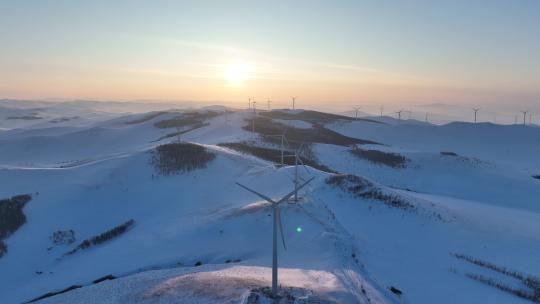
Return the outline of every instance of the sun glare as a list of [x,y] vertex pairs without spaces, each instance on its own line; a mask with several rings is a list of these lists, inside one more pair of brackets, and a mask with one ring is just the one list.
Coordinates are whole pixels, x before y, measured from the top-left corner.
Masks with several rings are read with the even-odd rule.
[[249,68],[247,64],[245,62],[241,61],[236,61],[229,63],[225,72],[225,76],[227,80],[233,84],[237,85],[241,83],[246,80],[249,76]]

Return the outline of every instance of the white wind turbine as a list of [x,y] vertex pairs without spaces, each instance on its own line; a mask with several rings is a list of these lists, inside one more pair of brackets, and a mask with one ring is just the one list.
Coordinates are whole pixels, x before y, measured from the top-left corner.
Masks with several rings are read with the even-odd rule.
[[[292,155],[285,155],[285,157],[294,157],[295,161],[295,168],[294,181],[293,181],[295,189],[294,200],[292,201],[297,202],[298,202],[298,194],[300,179],[298,169],[298,165],[300,164],[309,175],[314,176],[309,171],[302,160],[300,156],[300,154],[304,146],[304,143],[301,143],[300,147],[298,147]],[[286,138],[287,144],[289,144]]]
[[474,113],[474,122],[476,125],[477,121],[477,114],[480,109],[481,108],[472,108],[472,109]]
[[243,185],[239,183],[236,183],[237,185],[254,194],[271,203],[273,211],[273,222],[272,245],[272,295],[275,299],[278,294],[278,266],[277,243],[277,232],[278,228],[279,228],[284,249],[286,250],[286,248],[283,230],[280,213],[279,204],[288,201],[297,191],[305,186],[315,178],[311,178],[300,186],[300,187],[294,190],[283,197],[277,202],[269,197],[262,194]]
[[358,118],[358,114],[359,110],[363,107],[359,106],[355,106],[357,107],[353,107],[353,109],[355,112],[355,118]]
[[257,114],[256,106],[256,102],[253,98],[252,100],[253,111],[252,128],[252,132],[255,133],[255,121]]
[[526,117],[528,112],[529,114],[529,111],[527,110],[522,111],[521,112],[523,115],[523,125],[526,125]]
[[406,111],[403,109],[400,110],[396,112],[395,112],[398,116],[398,121],[401,121],[401,114]]

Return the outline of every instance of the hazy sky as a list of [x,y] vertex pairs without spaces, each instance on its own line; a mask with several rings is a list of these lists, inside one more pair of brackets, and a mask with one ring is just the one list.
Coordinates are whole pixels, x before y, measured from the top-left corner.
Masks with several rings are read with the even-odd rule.
[[297,94],[303,102],[317,104],[428,103],[540,102],[540,0],[399,1],[133,1],[52,1],[0,0],[0,98],[81,98],[127,100],[188,100],[245,102],[250,95],[263,102],[269,96],[277,104]]

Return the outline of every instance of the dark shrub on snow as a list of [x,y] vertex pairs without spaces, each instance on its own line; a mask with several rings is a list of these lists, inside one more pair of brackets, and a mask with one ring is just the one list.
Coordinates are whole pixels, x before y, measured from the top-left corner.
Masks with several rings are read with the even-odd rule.
[[536,175],[531,176],[536,179],[540,179],[540,174]]
[[167,113],[168,112],[164,112],[160,111],[161,112],[153,112],[149,113],[144,116],[140,118],[125,122],[127,123],[125,124],[139,124],[147,121],[152,120],[152,119]]
[[288,112],[276,110],[266,112],[261,112],[260,115],[271,118],[275,119],[292,120],[300,120],[312,123],[321,124],[333,123],[340,121],[364,121],[369,122],[376,123],[380,124],[381,122],[374,120],[362,118],[356,118],[340,115],[321,112],[308,110],[304,110],[295,112]]
[[4,242],[0,240],[0,257],[2,257],[6,252],[7,254],[7,246]]
[[401,155],[394,153],[390,153],[377,150],[366,150],[359,148],[353,148],[350,152],[358,158],[365,159],[371,162],[388,166],[394,168],[404,168],[408,160],[407,158]]
[[457,157],[458,155],[457,153],[449,151],[442,151],[441,150],[440,155],[445,156],[450,156]]
[[100,244],[113,239],[121,235],[127,231],[134,223],[134,219],[132,219],[122,224],[117,226],[112,229],[91,238],[87,239],[82,242],[74,249],[66,253],[65,255],[69,255],[74,253],[80,250],[86,249],[92,246]]
[[203,124],[205,120],[209,119],[220,114],[212,111],[208,111],[206,112],[191,112],[183,113],[174,118],[162,120],[154,124],[155,127],[160,128],[168,128],[183,127],[191,125],[199,125]]
[[[264,136],[282,134],[284,134],[290,142],[296,141],[298,142],[317,143],[330,144],[344,146],[348,146],[356,144],[376,144],[375,142],[346,136],[315,123],[312,128],[306,129],[298,128],[283,124],[266,117],[260,116],[255,117],[255,132]],[[247,125],[243,127],[243,129],[250,132],[253,130],[252,126],[253,120],[249,119]]]
[[467,255],[456,253],[451,255],[458,259],[499,273],[511,278],[520,281],[524,285],[521,288],[514,284],[508,285],[496,279],[475,273],[468,272],[464,274],[469,278],[482,283],[514,295],[531,301],[536,303],[540,303],[540,278],[533,276],[524,273],[509,269],[505,267]]
[[215,155],[206,151],[206,149],[202,146],[190,143],[171,143],[158,146],[154,151],[152,156],[151,163],[160,174],[165,175],[170,175],[184,172],[188,172],[196,169],[205,168],[207,164],[215,158]]
[[59,230],[53,233],[49,238],[52,242],[55,245],[72,244],[76,240],[74,231],[70,229],[71,230]]
[[7,245],[2,241],[12,234],[26,222],[26,217],[23,211],[24,206],[31,200],[31,195],[19,195],[8,199],[1,199],[0,202],[0,257],[7,252]]
[[415,209],[416,207],[402,198],[396,195],[387,194],[383,190],[367,180],[355,175],[336,174],[331,176],[326,179],[327,184],[339,187],[343,191],[351,194],[355,197],[380,201],[390,207],[405,209]]

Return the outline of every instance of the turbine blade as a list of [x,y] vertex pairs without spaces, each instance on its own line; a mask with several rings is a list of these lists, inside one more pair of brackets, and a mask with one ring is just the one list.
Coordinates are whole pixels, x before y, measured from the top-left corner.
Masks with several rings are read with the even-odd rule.
[[237,185],[254,194],[262,198],[271,203],[276,204],[276,202],[270,198],[249,188],[239,183],[236,183]]
[[280,208],[276,206],[277,210],[277,219],[279,227],[281,237],[284,250],[287,250],[287,247],[286,247],[284,235],[282,222],[281,219],[281,215]]
[[[286,201],[295,194],[295,190],[292,191],[286,195],[281,199],[276,203],[279,204],[285,201]],[[315,177],[313,177],[301,185],[299,186],[297,190],[299,190],[305,186],[312,181]]]

